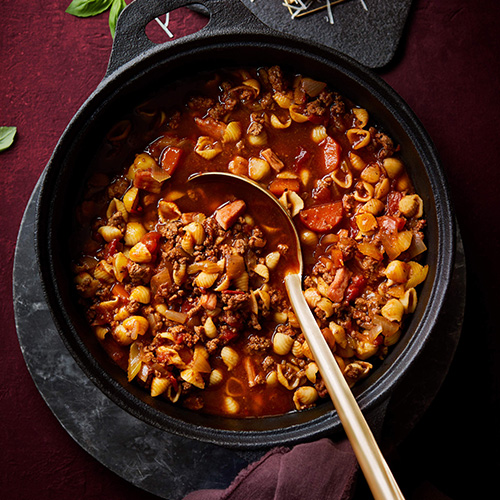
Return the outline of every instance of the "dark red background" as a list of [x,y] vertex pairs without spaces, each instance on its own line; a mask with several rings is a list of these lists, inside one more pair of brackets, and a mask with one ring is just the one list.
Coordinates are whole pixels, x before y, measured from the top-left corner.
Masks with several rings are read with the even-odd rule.
[[[410,104],[434,140],[448,178],[465,246],[468,270],[468,301],[463,331],[457,354],[443,387],[428,412],[391,459],[391,465],[407,498],[479,498],[487,486],[495,492],[500,466],[498,457],[499,363],[500,348],[498,315],[500,273],[496,261],[500,254],[498,128],[500,121],[500,38],[498,31],[500,4],[494,0],[475,2],[463,0],[415,0],[401,46],[392,64],[378,73]],[[71,118],[104,75],[112,43],[105,15],[82,20],[63,13],[70,0],[1,0],[0,5],[0,125],[17,125],[18,135],[13,148],[0,154],[0,215],[1,225],[0,308],[3,328],[0,333],[0,496],[7,499],[118,499],[151,498],[103,467],[69,437],[45,404],[28,373],[17,341],[12,304],[12,265],[17,233],[26,203],[60,135]],[[201,18],[185,9],[172,18],[170,28],[177,35],[193,31],[204,24]]]

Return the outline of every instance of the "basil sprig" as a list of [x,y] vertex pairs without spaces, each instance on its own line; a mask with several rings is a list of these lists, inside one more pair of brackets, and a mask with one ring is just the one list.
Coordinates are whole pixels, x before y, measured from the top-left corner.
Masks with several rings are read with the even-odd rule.
[[98,15],[109,9],[109,28],[112,36],[114,39],[117,20],[120,13],[127,6],[125,0],[73,0],[65,12],[78,17],[90,17]]
[[12,144],[14,140],[17,130],[17,128],[12,126],[0,126],[0,151],[3,151],[9,148]]

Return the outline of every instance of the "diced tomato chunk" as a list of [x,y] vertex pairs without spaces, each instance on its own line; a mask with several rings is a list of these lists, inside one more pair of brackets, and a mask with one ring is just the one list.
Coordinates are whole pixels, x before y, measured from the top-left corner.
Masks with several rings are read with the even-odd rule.
[[323,173],[327,174],[332,172],[338,168],[340,163],[341,149],[340,145],[332,138],[329,136],[327,136],[320,145],[322,146],[323,150],[324,165],[323,166]]
[[355,299],[361,295],[366,285],[367,280],[364,276],[360,275],[354,275],[351,280],[351,284],[347,288],[345,296],[345,300],[349,302]]
[[161,154],[160,159],[160,163],[161,167],[167,174],[172,175],[175,170],[178,166],[184,150],[173,146],[169,146],[164,149]]
[[114,255],[118,252],[121,251],[122,246],[123,246],[119,238],[116,238],[111,241],[105,245],[103,252],[103,259],[107,259],[109,257]]
[[141,238],[141,242],[145,245],[150,253],[153,254],[157,251],[161,234],[157,232],[152,231],[147,233]]
[[391,191],[387,196],[387,202],[388,214],[392,216],[399,211],[399,203],[403,195],[401,192],[397,191]]
[[300,219],[304,225],[313,231],[321,233],[324,233],[329,231],[339,224],[343,216],[343,209],[341,201],[334,201],[336,202],[327,203],[311,207],[312,208],[305,209],[300,212]]
[[280,197],[286,190],[290,191],[299,192],[300,188],[300,184],[298,179],[290,179],[276,178],[269,184],[269,189],[275,196]]
[[145,190],[149,192],[160,194],[162,185],[159,181],[153,178],[151,171],[145,170],[139,170],[135,173],[134,182],[134,187]]

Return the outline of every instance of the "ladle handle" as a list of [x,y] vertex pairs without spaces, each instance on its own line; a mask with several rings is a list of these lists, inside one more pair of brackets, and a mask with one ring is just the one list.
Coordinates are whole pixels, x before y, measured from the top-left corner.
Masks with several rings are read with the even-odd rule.
[[375,500],[405,499],[398,486],[359,407],[325,339],[322,334],[310,309],[303,295],[301,275],[296,274],[289,274],[285,279],[289,297],[302,329],[322,376],[331,398]]

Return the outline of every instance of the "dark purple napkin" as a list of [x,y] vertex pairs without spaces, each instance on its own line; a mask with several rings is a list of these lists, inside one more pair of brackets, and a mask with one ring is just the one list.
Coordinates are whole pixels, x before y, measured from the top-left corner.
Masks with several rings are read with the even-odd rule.
[[280,447],[271,450],[259,460],[241,471],[230,486],[224,490],[202,490],[193,492],[186,496],[183,500],[285,500],[304,499],[345,500],[351,499],[354,493],[355,477],[358,470],[358,464],[350,443],[346,440],[337,443],[325,438],[311,443],[299,444],[292,448]]

